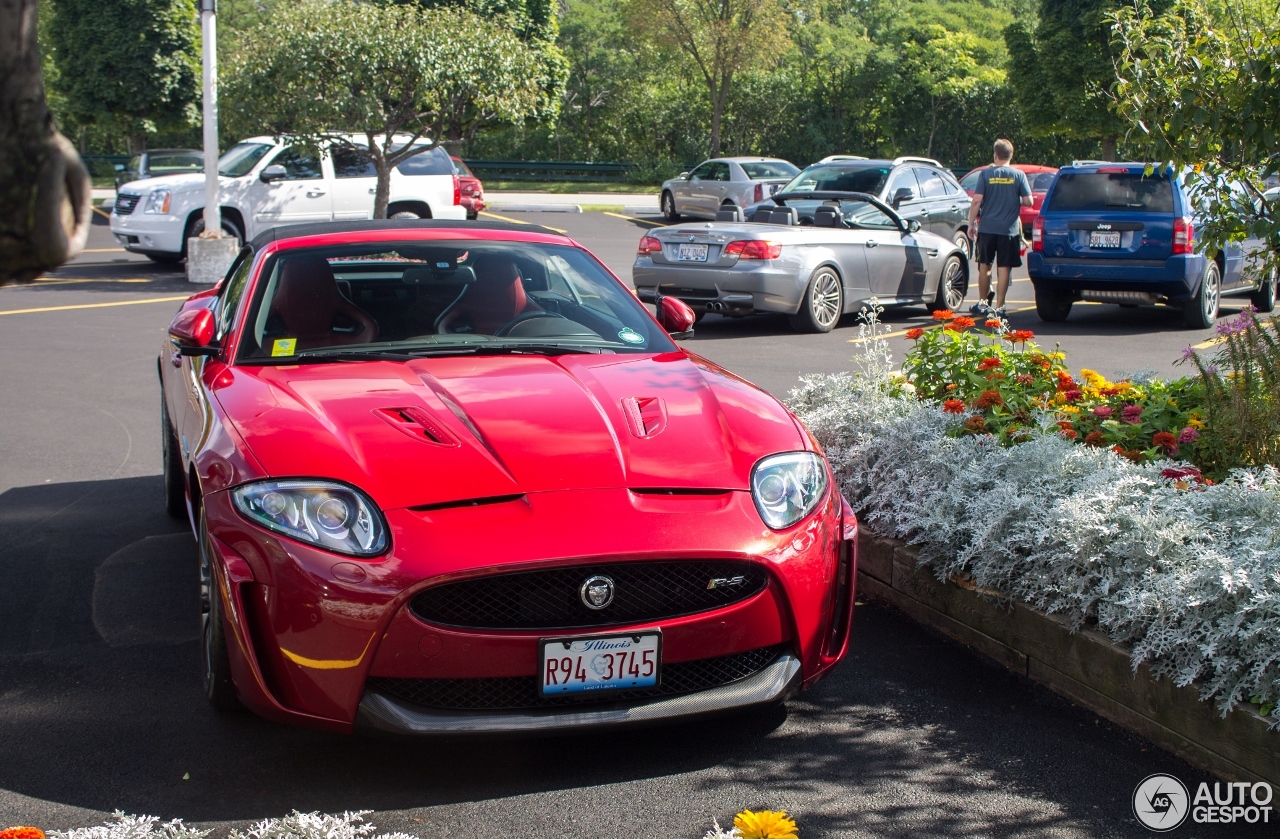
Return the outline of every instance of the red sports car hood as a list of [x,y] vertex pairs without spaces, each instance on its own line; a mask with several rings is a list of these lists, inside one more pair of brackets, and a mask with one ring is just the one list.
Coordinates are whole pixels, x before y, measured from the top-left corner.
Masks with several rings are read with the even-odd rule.
[[333,478],[363,488],[385,509],[557,490],[626,487],[637,489],[678,488],[748,489],[751,466],[765,454],[807,448],[799,427],[774,398],[706,361],[680,353],[657,355],[603,355],[456,357],[397,362],[337,363],[304,366],[235,368],[229,383],[223,375],[216,397],[256,458],[272,477],[304,476]]

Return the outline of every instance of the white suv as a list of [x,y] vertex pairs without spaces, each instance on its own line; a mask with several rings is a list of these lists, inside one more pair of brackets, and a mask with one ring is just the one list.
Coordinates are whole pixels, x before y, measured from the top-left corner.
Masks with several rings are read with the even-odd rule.
[[[270,137],[259,137],[240,142],[221,156],[219,163],[222,222],[225,232],[244,241],[267,229],[290,224],[372,218],[376,177],[371,162],[338,146],[318,157]],[[186,239],[203,231],[204,174],[191,173],[138,180],[120,187],[111,217],[111,230],[123,247],[159,262],[175,262],[185,257]],[[388,217],[466,219],[457,174],[446,150],[420,138],[421,152],[392,169]]]

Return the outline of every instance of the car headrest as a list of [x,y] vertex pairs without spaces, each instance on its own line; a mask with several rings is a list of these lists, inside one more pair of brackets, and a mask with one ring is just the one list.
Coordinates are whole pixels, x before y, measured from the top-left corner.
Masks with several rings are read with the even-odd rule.
[[751,222],[756,223],[769,223],[772,212],[775,207],[759,207],[753,214],[751,218]]
[[769,223],[790,226],[794,226],[798,224],[798,213],[795,207],[779,207],[772,210],[769,219]]
[[837,208],[829,205],[821,205],[815,209],[813,219],[814,226],[821,227],[834,228],[843,227],[841,216]]
[[715,220],[719,222],[743,222],[743,213],[741,208],[736,206],[730,207],[722,207],[716,214]]

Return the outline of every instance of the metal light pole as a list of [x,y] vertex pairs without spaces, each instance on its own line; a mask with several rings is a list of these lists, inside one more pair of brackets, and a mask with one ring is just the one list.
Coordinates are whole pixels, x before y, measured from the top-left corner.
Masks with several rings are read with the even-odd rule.
[[200,0],[203,48],[203,136],[205,187],[204,221],[206,237],[222,237],[222,233],[219,197],[219,178],[217,168],[219,155],[217,101],[216,0]]

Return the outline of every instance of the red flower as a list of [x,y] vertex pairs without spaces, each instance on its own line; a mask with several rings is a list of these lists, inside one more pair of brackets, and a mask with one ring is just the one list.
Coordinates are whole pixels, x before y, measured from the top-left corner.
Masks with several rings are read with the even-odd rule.
[[965,411],[965,404],[962,400],[956,399],[949,399],[943,402],[943,409],[945,413],[963,414]]
[[1086,435],[1084,442],[1087,445],[1095,447],[1101,447],[1104,443],[1104,437],[1101,431],[1093,431]]
[[982,432],[986,431],[986,422],[984,418],[980,416],[972,416],[964,424],[966,429],[975,432]]
[[949,321],[956,317],[952,310],[944,309],[942,310],[935,310],[932,314],[932,319],[940,321]]
[[1069,428],[1065,428],[1059,432],[1062,436],[1069,440],[1075,440],[1078,436],[1078,432],[1073,429]]
[[1199,470],[1191,467],[1172,467],[1163,469],[1161,473],[1162,477],[1173,480],[1193,480],[1198,483],[1204,482],[1205,480]]
[[1030,330],[1012,330],[1005,333],[1002,337],[1006,340],[1012,343],[1025,343],[1034,338],[1034,332]]
[[1019,374],[1015,380],[1018,384],[1025,385],[1029,385],[1034,384],[1035,380],[1034,376],[1030,374]]
[[918,340],[924,333],[924,329],[917,327],[909,329],[905,334],[905,337],[910,340]]
[[972,327],[976,324],[973,318],[966,316],[958,316],[954,318],[949,326],[958,329],[967,329]]
[[18,826],[0,830],[0,839],[45,839],[45,835],[43,831],[35,827]]
[[1071,421],[1063,420],[1065,421],[1059,421],[1056,423],[1060,429],[1070,429],[1073,427]]
[[1177,439],[1174,434],[1166,431],[1161,431],[1153,435],[1153,444],[1158,447],[1167,451],[1172,450],[1176,450]]
[[987,370],[1003,366],[1001,360],[997,357],[988,357],[981,360],[978,366],[979,371]]
[[989,319],[984,322],[984,327],[991,329],[999,329],[1002,325],[1002,321],[995,319]]
[[1003,404],[1003,400],[1001,395],[998,391],[992,390],[986,390],[980,395],[975,404],[979,409],[985,409],[994,406],[998,406]]
[[1083,396],[1083,392],[1079,389],[1072,389],[1064,391],[1064,395],[1068,402],[1075,402],[1080,400]]
[[991,373],[986,377],[988,381],[993,381],[1002,380],[1006,379],[1006,375],[998,371]]

